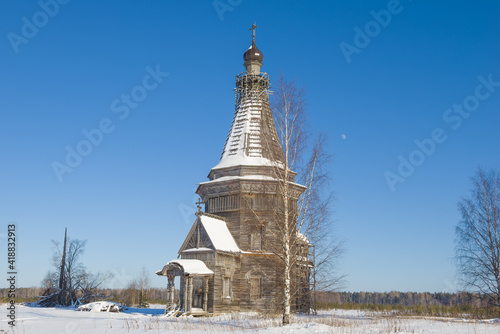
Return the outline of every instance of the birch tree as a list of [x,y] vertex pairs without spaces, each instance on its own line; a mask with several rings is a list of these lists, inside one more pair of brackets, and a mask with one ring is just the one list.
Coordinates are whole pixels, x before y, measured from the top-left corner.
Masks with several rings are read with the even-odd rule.
[[490,304],[498,306],[500,312],[500,170],[485,170],[480,167],[471,179],[472,183],[472,189],[469,197],[462,198],[458,204],[462,218],[456,228],[456,255],[458,268],[463,286],[467,289],[471,289],[488,297]]
[[[340,254],[341,245],[331,237],[330,228],[330,218],[333,196],[328,187],[330,179],[326,167],[331,161],[331,155],[325,152],[325,136],[313,137],[310,133],[306,118],[304,92],[296,87],[294,82],[289,82],[282,75],[278,81],[271,103],[271,108],[281,146],[283,150],[283,157],[273,159],[275,177],[278,181],[277,198],[278,202],[274,211],[274,218],[277,228],[272,233],[274,237],[266,242],[266,248],[274,253],[280,260],[283,266],[283,278],[282,282],[283,296],[283,324],[288,324],[290,320],[291,306],[293,298],[300,288],[300,282],[296,281],[298,270],[305,270],[309,276],[310,263],[307,258],[309,248],[317,242],[320,250],[319,265],[324,267],[331,266],[334,258]],[[325,275],[325,284],[329,276],[330,286],[341,281],[341,276],[337,276]]]

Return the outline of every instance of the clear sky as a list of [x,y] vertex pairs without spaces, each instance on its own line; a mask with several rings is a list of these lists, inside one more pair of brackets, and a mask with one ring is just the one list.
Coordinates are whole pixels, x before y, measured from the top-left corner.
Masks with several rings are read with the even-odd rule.
[[[347,274],[346,291],[455,291],[454,228],[459,219],[456,202],[470,190],[469,179],[478,165],[499,167],[500,115],[500,3],[496,1],[267,1],[231,0],[209,1],[66,1],[3,1],[0,5],[0,93],[0,244],[5,250],[7,225],[15,221],[18,228],[18,286],[38,285],[51,265],[51,239],[62,240],[65,226],[72,238],[89,240],[83,261],[89,270],[116,273],[110,287],[122,287],[144,267],[152,273],[175,257],[195,218],[195,188],[218,162],[234,113],[234,76],[244,71],[242,55],[251,43],[250,25],[257,21],[256,43],[264,55],[264,67],[274,81],[281,72],[306,89],[311,128],[328,135],[328,149],[334,156],[331,172],[335,195],[335,235],[347,241],[341,270]],[[166,279],[151,274],[153,286],[166,286]],[[82,151],[80,159],[67,152]]]

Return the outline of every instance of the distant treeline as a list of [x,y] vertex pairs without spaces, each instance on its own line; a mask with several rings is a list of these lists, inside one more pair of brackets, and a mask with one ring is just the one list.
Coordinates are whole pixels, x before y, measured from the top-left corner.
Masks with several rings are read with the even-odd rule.
[[406,292],[393,291],[389,292],[316,292],[316,305],[318,309],[331,309],[336,308],[354,310],[365,310],[379,312],[388,312],[393,315],[448,317],[461,317],[477,319],[485,319],[498,318],[500,315],[500,308],[489,304],[487,296],[466,292],[451,293],[441,292],[432,293],[426,292]]
[[[101,289],[98,296],[92,299],[88,300],[88,302],[106,299],[121,303],[128,306],[133,306],[139,304],[140,300],[145,300],[151,303],[162,303],[166,304],[167,294],[166,288],[150,288],[142,290],[139,288],[126,288],[124,289]],[[16,303],[17,302],[37,301],[39,296],[41,296],[45,291],[45,289],[38,287],[31,287],[29,288],[17,288],[15,294]],[[9,299],[9,289],[5,288],[0,288],[0,302],[7,302]],[[177,297],[178,295],[178,291],[176,291]]]
[[[482,312],[490,313],[486,298],[480,295],[466,292],[454,293],[400,292],[392,291],[390,292],[316,292],[316,304],[319,309],[341,308],[346,309],[367,309],[377,311],[409,311],[413,314],[430,314],[441,315],[468,312],[484,309]],[[142,289],[132,286],[124,289],[101,289],[98,296],[88,302],[105,299],[114,301],[129,306],[135,306],[144,301],[157,304],[166,304],[167,294],[166,288],[154,288]],[[44,293],[44,289],[39,287],[16,288],[16,302],[35,301]],[[0,288],[0,302],[8,302],[9,289]],[[176,289],[176,299],[180,292]],[[494,309],[490,312],[498,312]]]
[[500,307],[489,305],[487,296],[467,292],[451,293],[437,293],[403,292],[392,291],[384,293],[372,292],[316,292],[316,304],[318,309],[332,309],[336,308],[340,309],[365,310],[379,312],[388,312],[393,315],[416,316],[457,317],[480,319],[496,318],[500,316]]
[[[40,296],[43,292],[43,289],[38,287],[31,287],[29,288],[16,288],[15,293],[15,300],[18,301],[34,301],[38,299],[36,297]],[[9,293],[10,289],[6,288],[0,288],[0,299],[3,303],[10,299],[9,297]]]
[[451,293],[437,292],[439,293],[417,292],[404,292],[393,291],[384,293],[376,292],[317,292],[316,297],[318,304],[322,306],[349,304],[363,304],[386,305],[419,306],[452,306],[469,305],[479,307],[483,307],[487,306],[487,299],[483,296],[476,294],[467,292]]

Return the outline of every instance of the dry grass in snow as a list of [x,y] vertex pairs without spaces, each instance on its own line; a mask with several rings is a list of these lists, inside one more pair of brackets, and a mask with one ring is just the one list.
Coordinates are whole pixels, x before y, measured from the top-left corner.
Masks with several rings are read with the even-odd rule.
[[386,313],[349,310],[339,310],[321,311],[318,316],[292,315],[292,324],[284,327],[280,326],[280,315],[264,315],[252,313],[237,313],[203,318],[183,317],[175,318],[163,316],[163,307],[157,304],[148,309],[130,309],[122,313],[96,312],[79,312],[74,309],[64,308],[40,308],[17,305],[16,326],[11,328],[7,323],[6,304],[1,305],[0,333],[47,334],[85,334],[90,333],[97,334],[128,333],[132,334],[147,333],[262,333],[270,334],[281,333],[418,333],[467,333],[496,334],[500,333],[500,319],[479,321],[475,320],[463,320],[456,318],[434,318],[400,317]]

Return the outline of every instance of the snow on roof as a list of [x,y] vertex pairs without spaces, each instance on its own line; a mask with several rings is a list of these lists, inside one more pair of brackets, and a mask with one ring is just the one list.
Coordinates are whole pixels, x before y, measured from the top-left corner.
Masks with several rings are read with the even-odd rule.
[[193,248],[187,249],[182,251],[182,253],[187,252],[201,252],[212,251],[214,250],[209,248],[203,247],[199,247],[201,248]]
[[247,175],[245,176],[225,176],[209,181],[199,183],[201,184],[206,184],[210,183],[226,181],[233,180],[260,180],[258,181],[266,180],[273,181],[277,180],[277,179],[271,176],[259,175]]
[[212,217],[205,215],[200,215],[199,218],[208,235],[214,246],[216,250],[228,251],[229,252],[241,252],[229,230],[228,229],[225,221]]
[[248,98],[244,98],[240,102],[235,113],[233,120],[223,151],[220,161],[213,169],[242,165],[260,166],[264,165],[272,166],[271,161],[263,156],[262,130],[261,128],[262,110],[266,107],[267,102],[261,99],[256,100]]
[[195,259],[177,259],[168,262],[163,268],[162,270],[155,272],[159,275],[165,275],[169,265],[178,265],[182,267],[185,275],[212,275],[215,273],[207,267],[203,261]]
[[248,166],[273,166],[272,162],[268,159],[263,157],[246,156],[242,150],[233,155],[225,154],[221,159],[219,163],[211,169],[218,169],[235,166],[241,166],[239,165]]
[[[234,180],[257,180],[261,181],[263,180],[271,181],[275,181],[279,180],[271,176],[261,175],[246,175],[244,176],[225,176],[212,180],[204,182],[201,182],[200,185],[201,185],[220,182]],[[295,182],[288,182],[289,185],[293,185],[304,189],[308,188],[303,185],[299,184]]]

